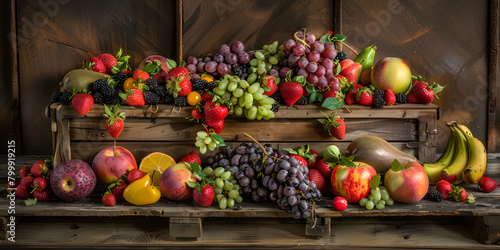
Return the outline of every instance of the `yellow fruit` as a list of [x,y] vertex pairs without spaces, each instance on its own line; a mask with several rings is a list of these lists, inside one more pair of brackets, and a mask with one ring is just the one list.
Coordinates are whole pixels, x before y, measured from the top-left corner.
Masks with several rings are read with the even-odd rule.
[[159,186],[159,182],[162,174],[166,169],[176,164],[175,160],[170,156],[166,154],[159,152],[154,152],[144,157],[141,161],[139,168],[141,170],[152,176],[154,186]]
[[123,87],[125,91],[129,89],[136,88],[137,88],[136,83],[135,85],[135,80],[131,77],[124,81]]
[[213,80],[213,78],[212,77],[207,75],[207,76],[202,77],[201,79],[206,80],[208,82],[212,82]]
[[187,100],[188,104],[192,106],[196,106],[201,100],[201,96],[198,92],[194,91],[191,91],[187,96]]

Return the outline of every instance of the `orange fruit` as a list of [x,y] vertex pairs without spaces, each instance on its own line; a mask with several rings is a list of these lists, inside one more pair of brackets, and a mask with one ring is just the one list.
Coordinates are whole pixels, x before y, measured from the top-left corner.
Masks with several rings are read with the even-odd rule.
[[201,79],[206,80],[208,82],[212,82],[213,80],[213,78],[212,77],[207,75],[207,76],[202,77]]
[[125,81],[123,85],[123,87],[125,91],[129,89],[137,88],[136,83],[135,85],[135,80],[131,77],[126,80]]
[[192,106],[196,106],[201,100],[201,96],[198,92],[194,91],[191,91],[187,96],[187,100],[188,104]]
[[142,159],[140,164],[139,169],[148,174],[152,177],[154,186],[159,186],[159,182],[162,174],[166,169],[176,164],[175,160],[170,156],[166,154],[159,152],[155,152],[146,156]]

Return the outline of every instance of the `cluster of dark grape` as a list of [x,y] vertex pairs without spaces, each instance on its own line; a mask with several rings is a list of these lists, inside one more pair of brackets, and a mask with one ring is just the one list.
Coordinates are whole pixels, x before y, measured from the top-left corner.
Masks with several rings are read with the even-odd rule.
[[[242,65],[248,64],[253,55],[253,51],[247,52],[246,53],[244,44],[239,41],[235,41],[230,48],[230,46],[226,44],[222,44],[218,53],[209,53],[205,58],[197,58],[193,56],[188,57],[187,61],[188,65],[186,67],[192,75],[191,78],[199,78],[199,74],[207,73],[215,77],[220,77],[231,72],[235,73],[235,75],[241,74],[240,77],[245,75],[248,76],[248,71],[242,69]],[[236,67],[236,69],[232,69]]]
[[319,201],[322,197],[321,193],[313,182],[310,182],[307,176],[309,169],[305,166],[301,166],[296,159],[287,155],[282,155],[274,151],[270,145],[264,145],[265,152],[257,143],[248,144],[244,143],[234,149],[227,147],[223,147],[220,152],[213,157],[207,159],[207,163],[210,164],[212,169],[223,167],[226,171],[230,171],[247,197],[256,202],[269,200],[277,203],[278,207],[290,214],[295,218],[308,218],[311,214],[311,210],[315,201]]
[[296,75],[306,77],[307,81],[321,90],[325,90],[332,84],[338,84],[338,79],[333,78],[334,72],[334,61],[337,55],[337,52],[333,43],[328,43],[324,44],[320,41],[316,41],[316,38],[314,34],[309,32],[305,34],[300,31],[294,32],[294,38],[288,40],[283,44],[283,48],[288,58],[282,63],[284,64],[280,71],[280,77],[285,78],[288,71],[293,70]]
[[230,75],[234,75],[239,77],[241,79],[245,79],[245,81],[248,77],[252,72],[252,71],[249,64],[241,64],[237,63],[232,65],[231,66],[231,70],[229,73]]

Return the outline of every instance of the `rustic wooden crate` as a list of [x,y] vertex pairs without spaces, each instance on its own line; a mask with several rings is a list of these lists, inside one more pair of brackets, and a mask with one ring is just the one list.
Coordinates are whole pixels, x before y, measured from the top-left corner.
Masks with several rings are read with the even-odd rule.
[[[287,107],[282,106],[274,119],[267,121],[250,121],[243,117],[228,116],[225,120],[225,126],[221,134],[227,144],[236,144],[249,141],[242,133],[246,132],[262,143],[269,143],[281,150],[285,148],[297,148],[308,142],[312,148],[319,151],[334,142],[343,152],[352,140],[365,135],[373,135],[381,137],[403,151],[416,156],[423,162],[434,162],[436,153],[437,105],[404,104],[388,106],[381,109],[375,109],[359,105],[350,105],[337,111],[339,115],[345,118],[346,126],[346,136],[344,140],[338,140],[328,135],[316,119],[325,117],[320,111],[330,114],[330,111],[317,105]],[[112,145],[116,140],[116,145],[125,147],[133,153],[138,161],[147,154],[158,151],[166,153],[178,160],[195,148],[194,144],[197,131],[202,129],[201,125],[184,119],[190,114],[191,107],[174,107],[170,105],[160,104],[158,108],[122,106],[121,111],[126,112],[125,128],[117,139],[112,138],[106,131],[103,105],[95,104],[90,112],[85,116],[81,116],[70,106],[54,103],[51,107],[51,114],[54,152],[57,163],[72,158],[91,162],[94,156],[101,150]]]

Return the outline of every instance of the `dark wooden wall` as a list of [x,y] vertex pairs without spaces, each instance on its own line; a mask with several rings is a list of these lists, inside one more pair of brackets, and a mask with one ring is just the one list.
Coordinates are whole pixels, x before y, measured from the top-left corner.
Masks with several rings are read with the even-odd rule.
[[[345,41],[359,51],[365,46],[375,43],[378,47],[376,59],[391,56],[401,57],[409,63],[414,74],[419,74],[447,86],[441,96],[435,103],[441,107],[443,115],[439,123],[439,141],[438,152],[442,151],[447,138],[446,121],[456,120],[469,126],[475,135],[486,143],[488,130],[488,86],[489,82],[488,55],[488,28],[491,12],[498,14],[498,9],[491,9],[491,2],[498,4],[498,0],[460,1],[449,0],[437,1],[430,0],[414,1],[379,0],[375,1],[351,0],[342,2],[341,9],[338,1],[320,0],[307,1],[223,0],[208,1],[196,0],[183,0],[182,23],[182,58],[192,55],[199,56],[216,51],[222,43],[231,43],[237,40],[244,42],[248,48],[258,48],[275,40],[282,42],[288,38],[293,30],[305,28],[318,35],[328,30],[338,29],[349,38]],[[57,90],[57,84],[65,73],[80,66],[81,61],[90,56],[105,52],[113,53],[121,47],[132,56],[133,67],[147,55],[158,54],[173,58],[177,56],[176,13],[176,0],[122,1],[69,1],[57,0],[49,1],[7,0],[0,2],[0,31],[5,34],[0,42],[0,83],[4,91],[0,92],[0,130],[6,132],[0,134],[2,141],[17,139],[23,154],[51,154],[50,120],[44,116],[44,110],[52,92]],[[18,61],[9,52],[12,45],[16,46]],[[17,34],[17,43],[11,44],[9,34]],[[11,15],[15,16],[16,29],[11,29]],[[499,137],[496,137],[496,150],[500,151]],[[500,134],[500,126],[496,126],[496,132]],[[495,119],[500,125],[500,115]],[[20,104],[20,109],[16,110],[16,103]],[[40,2],[51,3],[45,6]],[[500,107],[498,101],[494,107]]]

